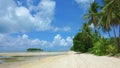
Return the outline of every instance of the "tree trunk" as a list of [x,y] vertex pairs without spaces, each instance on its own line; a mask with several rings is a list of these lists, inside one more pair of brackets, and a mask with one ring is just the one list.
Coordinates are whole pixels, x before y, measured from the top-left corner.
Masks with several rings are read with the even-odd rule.
[[119,50],[119,42],[117,38],[115,30],[114,25],[112,25],[113,30],[116,41],[116,45],[118,52]]
[[99,29],[97,25],[96,24],[96,20],[97,19],[93,18],[93,22],[95,33],[96,33],[101,37]]
[[120,52],[120,23],[119,25],[119,41],[118,39],[119,43],[118,41],[119,52]]

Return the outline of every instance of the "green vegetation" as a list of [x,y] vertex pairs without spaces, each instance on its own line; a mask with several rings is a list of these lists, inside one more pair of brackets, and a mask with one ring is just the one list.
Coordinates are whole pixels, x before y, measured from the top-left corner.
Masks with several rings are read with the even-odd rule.
[[44,51],[42,49],[38,48],[28,48],[27,51],[30,52],[35,52]]
[[[120,51],[120,0],[100,0],[102,1],[104,5],[102,6],[101,6],[95,1],[92,3],[89,9],[88,14],[85,14],[84,16],[86,23],[83,24],[82,28],[80,28],[80,30],[75,36],[73,39],[73,47],[72,45],[71,50],[84,53],[85,52],[94,53],[92,54],[99,55],[115,55],[119,53]],[[105,32],[105,33],[107,32],[109,37],[107,38],[102,37],[101,33],[99,32]],[[116,29],[119,30],[119,36],[117,36],[116,31]],[[111,36],[110,32],[113,32],[114,34],[114,36]],[[89,26],[92,25],[93,23],[94,29]]]

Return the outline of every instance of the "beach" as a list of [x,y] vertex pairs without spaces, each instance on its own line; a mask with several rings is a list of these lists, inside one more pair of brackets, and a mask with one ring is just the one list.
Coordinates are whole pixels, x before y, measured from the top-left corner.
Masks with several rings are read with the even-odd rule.
[[46,59],[44,58],[51,57],[65,54],[67,52],[7,52],[5,53],[0,53],[0,68],[14,68],[20,65],[22,65],[33,62],[39,60]]
[[0,65],[0,68],[120,68],[120,60],[119,58],[104,56],[97,56],[90,54],[84,54],[73,52],[69,51],[71,52],[67,52],[60,55],[53,56],[47,57],[43,59],[30,61],[28,62],[23,62],[19,63],[21,62],[18,63],[14,62],[15,63],[10,65],[8,64],[9,65],[6,64]]

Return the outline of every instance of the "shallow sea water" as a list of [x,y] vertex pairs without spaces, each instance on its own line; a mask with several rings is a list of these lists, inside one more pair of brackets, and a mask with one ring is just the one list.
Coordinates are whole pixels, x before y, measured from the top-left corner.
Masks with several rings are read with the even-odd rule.
[[[3,53],[1,54],[0,52],[0,64],[11,62],[25,61],[26,61],[38,60],[39,58],[39,60],[47,57],[61,55],[65,53],[66,52],[42,52],[38,53],[38,51],[36,55],[35,52],[30,53],[29,51],[28,53],[26,52],[24,53],[20,52],[18,53],[13,54],[15,53]],[[16,56],[16,54],[17,54],[17,55]],[[27,56],[27,54],[28,54],[28,55]]]

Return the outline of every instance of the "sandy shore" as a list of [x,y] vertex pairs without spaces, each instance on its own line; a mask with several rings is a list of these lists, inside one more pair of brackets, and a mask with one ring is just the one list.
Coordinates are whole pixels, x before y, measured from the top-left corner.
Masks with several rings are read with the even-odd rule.
[[120,68],[120,59],[112,57],[102,56],[103,57],[97,56],[96,56],[89,54],[78,54],[74,52],[68,52],[68,53],[63,55],[51,57],[46,58],[41,60],[37,60],[32,62],[25,63],[18,66],[17,65],[13,65],[12,68]]
[[9,53],[0,53],[0,56],[34,56],[43,55],[47,55],[60,54],[67,53],[65,52],[11,52]]

